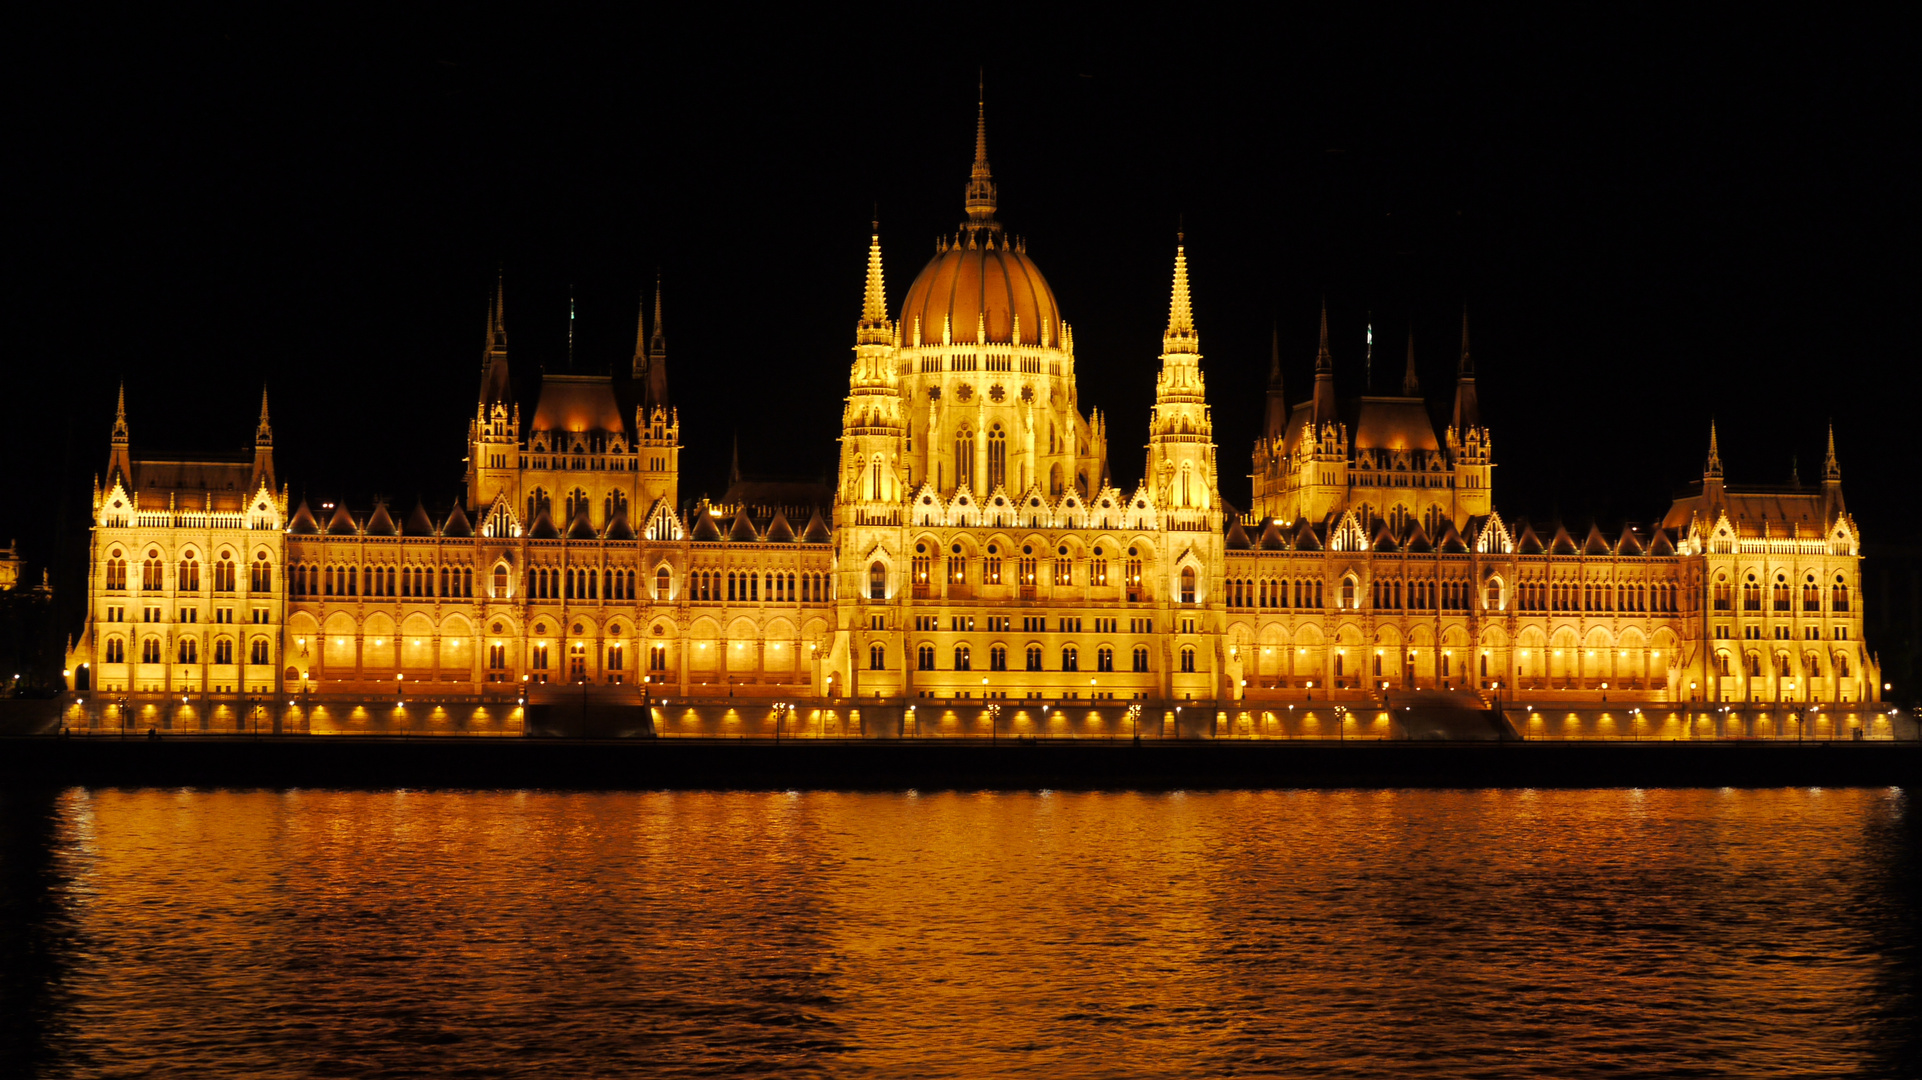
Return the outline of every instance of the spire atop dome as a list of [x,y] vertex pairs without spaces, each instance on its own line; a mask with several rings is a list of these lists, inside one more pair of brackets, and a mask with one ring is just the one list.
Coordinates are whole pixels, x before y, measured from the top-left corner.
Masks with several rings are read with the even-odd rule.
[[1710,441],[1704,476],[1710,478],[1721,478],[1723,474],[1723,466],[1719,453],[1718,437],[1715,422],[1711,419],[1711,428]]
[[1000,226],[994,220],[997,202],[997,190],[992,178],[987,156],[984,76],[978,87],[976,146],[970,181],[967,186],[965,204],[968,219],[964,225],[970,232],[971,241],[976,230],[986,229],[997,232]]
[[1198,337],[1193,318],[1187,265],[1185,255],[1185,234],[1178,231],[1169,323],[1164,336],[1164,353],[1193,353],[1198,351]]
[[260,444],[271,444],[272,437],[269,419],[269,409],[268,388],[263,384],[261,405],[256,434],[256,441]]

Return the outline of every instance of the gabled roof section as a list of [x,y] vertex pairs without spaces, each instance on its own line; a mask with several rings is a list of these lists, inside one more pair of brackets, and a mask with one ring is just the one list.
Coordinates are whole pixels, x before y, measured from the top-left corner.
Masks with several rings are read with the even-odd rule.
[[528,536],[532,539],[552,540],[561,538],[559,532],[548,509],[544,505],[539,510],[534,520],[528,528]]
[[1516,542],[1517,553],[1524,555],[1540,555],[1545,553],[1546,547],[1531,525],[1524,520],[1521,524],[1521,532]]
[[778,510],[766,530],[765,539],[770,542],[777,543],[791,543],[794,539],[794,533],[784,513]]
[[435,530],[423,503],[417,502],[414,508],[403,521],[403,532],[409,536],[434,536]]
[[1673,556],[1676,552],[1676,548],[1669,535],[1667,530],[1657,530],[1647,552],[1652,556]]
[[713,513],[708,505],[704,502],[695,510],[692,538],[696,542],[720,542],[722,537]]
[[339,504],[326,527],[326,534],[332,536],[347,536],[358,535],[360,531],[344,504]]
[[599,538],[591,525],[587,511],[584,507],[571,521],[566,535],[569,540],[591,540]]
[[1380,552],[1395,552],[1399,550],[1399,546],[1386,521],[1378,519],[1374,533],[1370,543],[1373,550]]
[[1441,552],[1445,554],[1460,554],[1469,552],[1469,547],[1451,521],[1443,531],[1438,545]]
[[1596,524],[1591,524],[1591,528],[1586,535],[1582,545],[1582,553],[1586,555],[1597,556],[1613,554],[1612,546]]
[[1265,522],[1257,540],[1257,545],[1260,550],[1271,551],[1287,550],[1288,545],[1287,540],[1281,530],[1279,520],[1270,517]]
[[801,538],[801,542],[811,544],[828,544],[832,542],[832,534],[818,509],[816,509],[808,521]]
[[1616,543],[1615,549],[1618,554],[1626,556],[1638,556],[1645,553],[1645,548],[1634,528],[1625,524],[1621,534]]
[[288,527],[288,534],[303,536],[317,535],[321,531],[306,501],[302,499]]
[[1229,516],[1229,525],[1226,531],[1225,546],[1227,550],[1252,550],[1254,545],[1239,520],[1238,515]]
[[1550,553],[1557,555],[1575,555],[1580,553],[1579,547],[1563,525],[1558,524],[1549,546]]
[[457,502],[440,530],[443,537],[449,537],[468,538],[473,536],[473,528],[462,507]]
[[1414,553],[1424,553],[1431,552],[1434,546],[1426,531],[1419,523],[1415,522],[1411,526],[1408,536],[1403,546],[1404,551]]
[[399,535],[399,530],[388,511],[385,503],[377,503],[374,511],[363,529],[364,535],[389,537]]
[[727,539],[731,542],[752,542],[760,540],[760,536],[744,509],[738,510],[729,530]]
[[1319,551],[1324,550],[1324,545],[1314,525],[1304,518],[1299,523],[1295,533],[1293,546],[1296,551]]
[[658,541],[680,541],[687,535],[682,520],[673,506],[663,497],[658,499],[650,509],[645,520],[644,534],[647,539]]
[[616,511],[606,527],[605,538],[611,540],[629,541],[635,539],[635,534],[630,524],[625,506],[621,506]]

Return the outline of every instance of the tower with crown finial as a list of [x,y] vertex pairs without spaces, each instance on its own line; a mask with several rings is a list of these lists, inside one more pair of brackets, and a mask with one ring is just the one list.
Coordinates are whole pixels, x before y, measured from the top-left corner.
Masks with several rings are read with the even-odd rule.
[[504,274],[497,274],[496,291],[490,296],[481,365],[481,380],[475,411],[469,423],[467,474],[467,508],[473,512],[491,505],[498,496],[506,493],[512,501],[518,493],[520,466],[520,411],[513,393],[504,318]]

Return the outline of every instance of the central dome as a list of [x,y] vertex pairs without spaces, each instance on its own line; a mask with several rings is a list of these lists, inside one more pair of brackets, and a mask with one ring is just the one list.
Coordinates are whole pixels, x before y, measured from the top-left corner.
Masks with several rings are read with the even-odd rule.
[[1061,320],[1056,300],[1046,280],[1025,251],[984,229],[985,236],[977,243],[961,242],[947,245],[922,270],[905,295],[899,322],[903,342],[913,343],[918,317],[920,341],[924,344],[940,343],[945,320],[951,320],[951,337],[954,342],[974,342],[985,319],[986,341],[1005,344],[1014,341],[1015,321],[1018,317],[1021,342],[1029,344],[1042,342],[1057,344],[1061,337]]

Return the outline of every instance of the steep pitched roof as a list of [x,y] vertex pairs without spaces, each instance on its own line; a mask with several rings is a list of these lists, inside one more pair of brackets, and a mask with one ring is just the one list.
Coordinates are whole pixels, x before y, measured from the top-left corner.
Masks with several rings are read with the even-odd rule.
[[406,535],[413,536],[430,536],[435,534],[434,527],[423,503],[418,502],[404,520],[403,530]]
[[752,542],[761,538],[744,508],[738,511],[729,530],[728,537],[729,542]]
[[388,511],[385,503],[378,503],[363,529],[364,533],[371,536],[399,536],[399,530]]
[[794,541],[794,533],[783,512],[777,511],[773,519],[767,527],[765,538],[768,542],[786,543]]
[[359,534],[359,529],[344,504],[339,504],[326,527],[326,535],[350,536]]
[[713,514],[705,503],[694,512],[694,526],[692,530],[692,539],[697,542],[720,542],[722,538]]
[[832,535],[817,508],[810,519],[802,536],[802,542],[812,544],[827,544],[832,542]]
[[473,536],[473,529],[462,507],[457,502],[442,528],[442,535],[446,537],[454,537],[465,538]]
[[288,527],[288,532],[292,535],[319,535],[320,529],[306,501],[302,499]]

